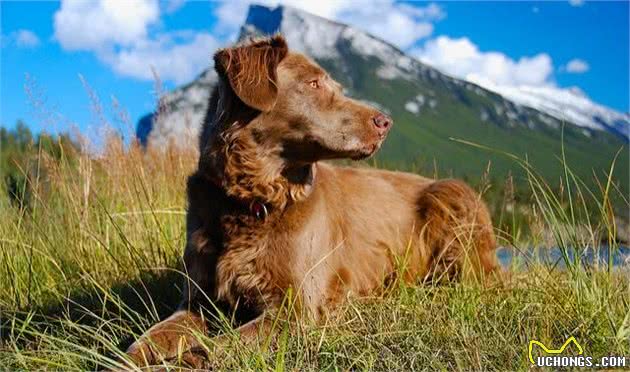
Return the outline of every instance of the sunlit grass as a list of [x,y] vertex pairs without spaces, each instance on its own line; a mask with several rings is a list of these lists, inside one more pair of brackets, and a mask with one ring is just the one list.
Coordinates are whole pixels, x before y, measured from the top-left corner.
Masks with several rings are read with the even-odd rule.
[[[530,202],[500,211],[502,223],[497,231],[502,245],[519,252],[554,245],[562,252],[562,269],[556,263],[524,258],[515,259],[504,280],[481,283],[470,279],[455,284],[409,286],[399,281],[382,296],[360,299],[352,298],[321,325],[295,322],[293,317],[276,319],[277,336],[257,346],[244,347],[235,339],[217,348],[211,335],[198,335],[208,347],[210,366],[223,370],[436,370],[528,370],[527,345],[532,338],[557,346],[574,335],[589,355],[630,355],[630,292],[627,267],[612,267],[611,262],[585,263],[580,258],[585,249],[607,249],[613,255],[619,248],[612,199],[628,204],[627,197],[619,194],[611,177],[614,159],[596,189],[591,189],[566,166],[560,192],[541,177],[526,161],[505,153],[525,170],[532,197]],[[197,152],[173,147],[143,149],[111,137],[97,157],[79,152],[52,159],[41,154],[36,161],[36,176],[28,179],[33,195],[31,207],[22,208],[10,202],[7,193],[0,187],[0,297],[1,325],[0,366],[9,370],[119,368],[125,347],[155,322],[167,316],[177,306],[184,277],[180,264],[185,238],[185,180],[196,164]],[[229,320],[217,319],[218,327],[229,334]],[[286,301],[287,313],[292,314],[292,299]],[[481,192],[495,186],[482,183]],[[566,163],[560,155],[559,167]]]

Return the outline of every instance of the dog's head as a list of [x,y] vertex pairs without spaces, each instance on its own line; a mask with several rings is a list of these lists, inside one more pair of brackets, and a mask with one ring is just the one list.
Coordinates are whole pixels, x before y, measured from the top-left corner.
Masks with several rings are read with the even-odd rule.
[[[219,75],[223,89],[230,89],[244,105],[253,110],[252,119],[244,126],[258,144],[264,147],[279,149],[281,156],[290,162],[309,163],[324,159],[347,158],[358,159],[370,156],[379,149],[393,123],[391,119],[376,109],[345,96],[339,83],[335,81],[317,64],[301,54],[290,52],[284,39],[280,36],[276,36],[218,51],[215,55],[215,68]],[[221,97],[219,97],[218,109],[221,109]]]

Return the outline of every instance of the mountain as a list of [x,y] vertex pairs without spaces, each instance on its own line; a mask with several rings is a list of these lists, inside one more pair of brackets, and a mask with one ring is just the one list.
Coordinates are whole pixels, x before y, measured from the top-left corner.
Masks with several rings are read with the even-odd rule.
[[191,142],[195,143],[204,117],[211,91],[218,78],[213,67],[210,67],[192,82],[176,89],[160,98],[159,106],[155,113],[148,114],[139,120],[136,130],[136,135],[143,144],[151,143],[158,146],[163,145],[171,140],[184,145]]
[[474,82],[483,87],[498,93],[516,103],[537,109],[561,120],[567,121],[579,126],[600,130],[604,130],[618,135],[626,141],[630,138],[630,113],[621,113],[593,102],[577,87],[562,89],[544,86],[537,87],[531,86],[500,86],[488,81]]
[[[518,168],[511,159],[452,140],[457,138],[526,157],[540,173],[557,184],[561,169],[557,160],[563,140],[567,159],[581,177],[592,178],[593,170],[599,174],[610,167],[610,163],[619,149],[624,148],[617,162],[617,179],[622,181],[622,190],[628,190],[629,162],[627,142],[628,115],[617,113],[584,99],[552,96],[542,88],[538,91],[493,92],[478,85],[449,76],[407,55],[395,47],[373,36],[349,26],[322,18],[291,7],[281,6],[274,8],[251,5],[239,39],[281,32],[286,38],[290,48],[311,56],[347,89],[348,94],[377,106],[391,115],[396,123],[375,161],[381,166],[447,174],[478,179],[491,161],[491,176],[503,177],[510,172],[518,174]],[[162,97],[157,115],[143,118],[137,132],[149,133],[148,140],[159,145],[171,139],[181,141],[189,136],[195,137],[201,124],[210,90],[217,78],[211,67],[190,83]]]

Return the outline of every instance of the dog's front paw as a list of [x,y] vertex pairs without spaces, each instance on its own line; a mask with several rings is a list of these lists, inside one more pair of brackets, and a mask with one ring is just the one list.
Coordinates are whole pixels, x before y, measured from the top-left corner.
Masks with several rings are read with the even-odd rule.
[[164,359],[161,357],[159,352],[152,346],[144,340],[138,340],[129,347],[126,352],[127,356],[127,360],[133,363],[137,367],[146,367],[155,365],[159,363]]
[[[123,362],[129,368],[138,368],[143,370],[148,369],[152,371],[161,370],[166,370],[170,367],[197,369],[207,369],[208,365],[208,354],[205,349],[198,347],[188,347],[182,342],[178,343],[178,346],[164,349],[159,349],[148,341],[138,340],[127,349],[127,361]],[[179,340],[184,341],[183,337]]]
[[108,372],[117,372],[141,370],[146,371],[155,371],[159,370],[158,364],[160,364],[160,359],[154,349],[144,341],[138,340],[131,345],[127,350],[124,355],[116,358],[116,361],[113,366],[104,367],[101,371]]

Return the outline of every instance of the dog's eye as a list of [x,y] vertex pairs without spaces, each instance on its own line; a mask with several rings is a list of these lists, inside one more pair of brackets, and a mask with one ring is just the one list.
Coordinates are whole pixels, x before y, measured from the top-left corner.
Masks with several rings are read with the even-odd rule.
[[315,79],[317,80],[313,80],[309,82],[310,87],[314,89],[318,89],[320,87],[319,80]]

